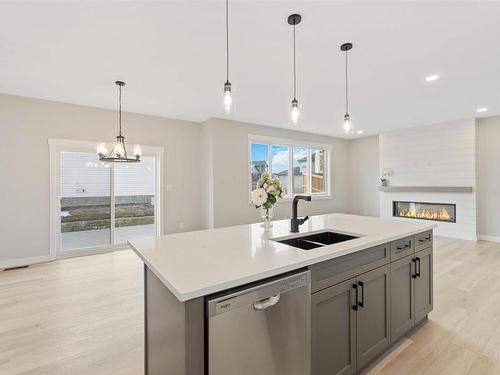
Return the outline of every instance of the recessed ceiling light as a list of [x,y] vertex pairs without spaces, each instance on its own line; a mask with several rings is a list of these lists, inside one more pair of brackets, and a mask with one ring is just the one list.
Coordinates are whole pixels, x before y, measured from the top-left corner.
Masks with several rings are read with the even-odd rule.
[[439,75],[433,74],[435,75],[430,75],[425,78],[425,79],[427,82],[431,82],[435,81],[439,79]]
[[485,112],[489,109],[485,107],[480,107],[482,108],[479,108],[475,111],[480,112]]
[[359,134],[363,134],[364,131],[362,130],[357,130],[356,133]]

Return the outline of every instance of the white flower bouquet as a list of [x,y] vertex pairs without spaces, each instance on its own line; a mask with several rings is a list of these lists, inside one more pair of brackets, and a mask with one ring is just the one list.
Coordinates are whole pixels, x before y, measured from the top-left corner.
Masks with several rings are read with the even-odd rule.
[[282,198],[284,194],[279,178],[272,178],[268,172],[264,172],[261,176],[257,182],[257,188],[252,191],[251,198],[253,204],[258,208],[271,209],[276,202],[278,198]]

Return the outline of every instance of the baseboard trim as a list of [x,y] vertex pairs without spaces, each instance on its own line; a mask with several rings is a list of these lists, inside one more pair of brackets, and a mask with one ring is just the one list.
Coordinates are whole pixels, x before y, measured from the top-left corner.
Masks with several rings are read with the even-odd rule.
[[461,234],[445,232],[437,230],[435,230],[434,233],[437,236],[452,238],[460,239],[464,240],[477,241],[479,236],[467,234]]
[[53,260],[53,258],[49,255],[45,255],[43,256],[34,257],[20,258],[0,261],[0,269],[2,270],[8,268],[18,267],[23,266],[47,262]]
[[500,243],[500,237],[498,236],[492,236],[488,235],[478,234],[478,240],[482,241],[495,242]]

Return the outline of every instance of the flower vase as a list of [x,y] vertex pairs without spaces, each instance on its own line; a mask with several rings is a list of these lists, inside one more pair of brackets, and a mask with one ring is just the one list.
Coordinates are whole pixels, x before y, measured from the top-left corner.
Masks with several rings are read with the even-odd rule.
[[270,206],[266,206],[264,205],[260,207],[261,212],[261,216],[264,221],[261,225],[261,227],[265,228],[269,228],[273,226],[272,220],[274,212],[273,211],[274,207],[272,205]]

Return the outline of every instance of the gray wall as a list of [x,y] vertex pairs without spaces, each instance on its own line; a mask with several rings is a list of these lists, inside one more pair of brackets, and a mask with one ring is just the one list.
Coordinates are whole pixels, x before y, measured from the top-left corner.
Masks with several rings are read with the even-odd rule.
[[361,215],[374,216],[379,217],[379,195],[378,188],[380,184],[379,167],[379,136],[372,136],[358,139],[350,140],[348,144],[348,155],[349,209],[349,213]]
[[499,146],[500,138],[500,116],[478,119],[477,121],[476,138],[477,145],[476,149],[477,155],[477,159],[476,172],[477,176],[476,189],[478,216],[477,221],[478,235],[479,239],[500,241],[500,150]]
[[[205,175],[204,187],[213,184],[212,223],[214,227],[227,226],[260,221],[259,212],[249,203],[248,170],[248,134],[326,144],[330,144],[332,148],[330,168],[332,189],[332,199],[318,200],[307,203],[300,202],[299,215],[309,215],[348,211],[347,161],[348,141],[341,139],[251,124],[220,119],[211,119],[203,124],[205,128],[204,142],[212,143],[210,147],[206,145],[205,150],[211,150],[211,155],[203,154],[203,158],[212,160],[212,172]],[[291,213],[291,206],[289,202],[284,202],[276,204],[275,213],[275,218],[289,218]],[[207,204],[204,209],[204,215],[210,210]],[[210,227],[209,222],[205,222],[205,227]]]
[[[2,244],[0,250],[0,261],[24,258],[41,257],[49,255],[49,155],[48,138],[56,138],[95,141],[112,141],[116,135],[117,115],[115,111],[5,95],[0,95],[0,147],[3,156],[0,160],[0,205],[2,212],[0,216],[0,225],[2,236]],[[128,142],[154,146],[163,146],[165,150],[164,183],[171,186],[173,190],[163,193],[164,225],[163,229],[166,233],[182,230],[193,230],[201,228],[201,221],[199,213],[201,196],[199,153],[200,135],[199,124],[191,122],[134,114],[125,113],[123,119],[125,136]]]

